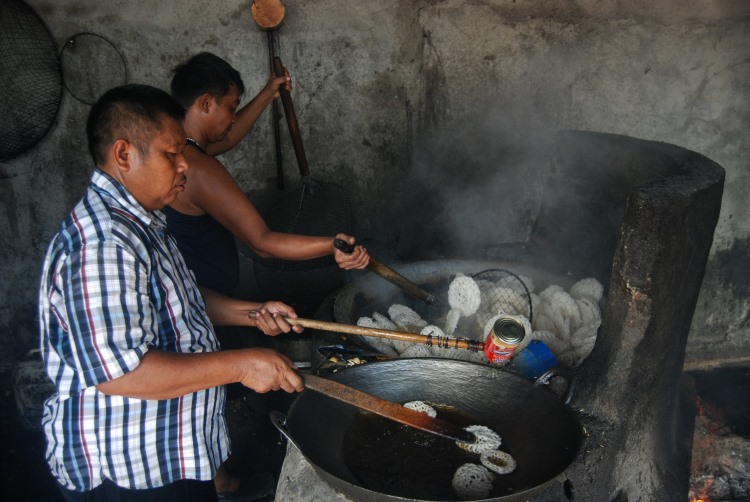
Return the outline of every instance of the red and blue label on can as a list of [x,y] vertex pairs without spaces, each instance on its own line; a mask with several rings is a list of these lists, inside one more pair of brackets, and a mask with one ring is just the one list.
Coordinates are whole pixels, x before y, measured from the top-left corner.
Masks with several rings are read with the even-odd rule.
[[485,356],[491,364],[504,364],[510,361],[514,355],[517,348],[525,336],[525,329],[523,325],[515,319],[510,316],[502,316],[495,321],[492,329],[485,340],[484,351]]

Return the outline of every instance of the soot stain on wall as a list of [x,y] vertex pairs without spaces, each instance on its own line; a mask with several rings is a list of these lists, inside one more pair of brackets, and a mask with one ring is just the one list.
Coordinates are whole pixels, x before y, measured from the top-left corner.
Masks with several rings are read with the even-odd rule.
[[747,259],[750,255],[750,237],[747,237],[735,240],[733,245],[726,250],[716,251],[713,259],[715,268],[718,273],[719,281],[722,286],[734,292],[737,296],[744,297],[750,296],[750,260]]

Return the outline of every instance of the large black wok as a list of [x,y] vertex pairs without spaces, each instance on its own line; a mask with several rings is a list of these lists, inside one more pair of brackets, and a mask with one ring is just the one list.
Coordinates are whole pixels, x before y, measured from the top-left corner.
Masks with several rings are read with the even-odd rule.
[[[513,454],[519,467],[503,481],[502,494],[485,500],[525,500],[564,470],[576,458],[582,438],[581,427],[577,419],[556,394],[521,377],[493,367],[469,362],[435,358],[418,358],[372,362],[343,370],[328,377],[393,402],[420,400],[455,406],[463,412],[496,431],[503,437],[503,450]],[[312,391],[307,390],[298,396],[290,407],[284,424],[283,415],[276,414],[272,417],[276,425],[297,447],[323,479],[335,488],[359,501],[429,500],[417,497],[406,498],[384,491],[374,491],[355,478],[343,458],[343,439],[359,411],[355,408]],[[451,500],[461,500],[451,494],[447,494]]]

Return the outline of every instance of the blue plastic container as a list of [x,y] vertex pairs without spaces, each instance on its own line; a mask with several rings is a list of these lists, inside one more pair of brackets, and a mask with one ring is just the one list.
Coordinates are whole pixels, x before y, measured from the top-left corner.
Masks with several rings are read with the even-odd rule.
[[555,356],[543,342],[538,340],[533,340],[525,349],[516,354],[506,368],[529,379],[536,379],[542,375],[548,370],[558,364]]

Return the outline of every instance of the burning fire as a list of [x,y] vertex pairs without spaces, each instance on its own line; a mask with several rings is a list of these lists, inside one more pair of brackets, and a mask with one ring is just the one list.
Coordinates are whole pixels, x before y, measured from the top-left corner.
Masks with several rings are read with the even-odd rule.
[[697,414],[695,431],[693,441],[693,449],[691,467],[691,479],[690,502],[710,502],[709,494],[715,478],[711,473],[707,473],[705,468],[706,460],[717,455],[714,436],[723,427],[720,420],[715,420],[716,416],[722,413],[718,410],[712,407],[698,397],[696,401]]

